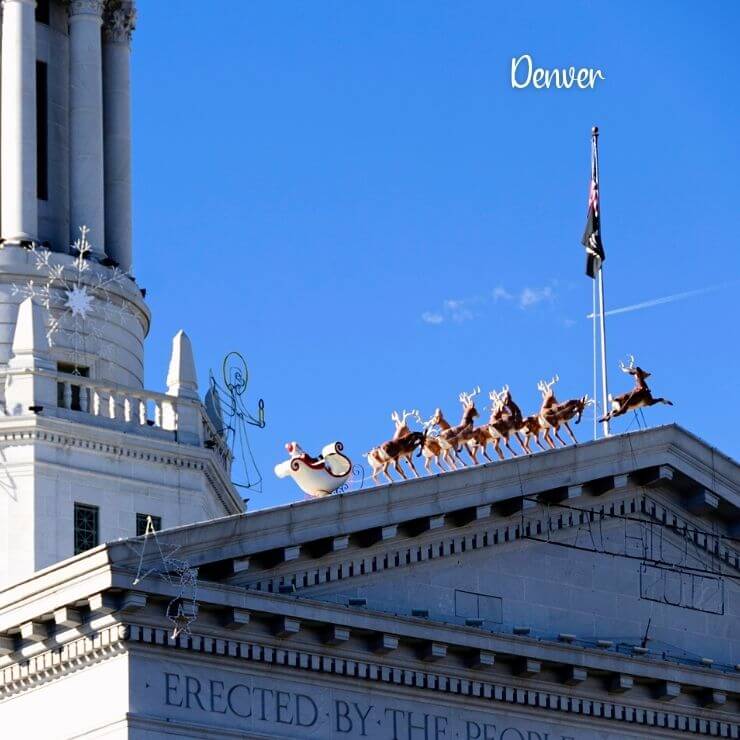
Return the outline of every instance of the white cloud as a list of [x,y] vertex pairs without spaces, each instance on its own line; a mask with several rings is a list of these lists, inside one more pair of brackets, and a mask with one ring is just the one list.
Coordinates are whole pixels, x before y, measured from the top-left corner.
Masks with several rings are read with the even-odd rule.
[[510,300],[513,298],[512,294],[507,291],[503,286],[497,286],[492,292],[492,297],[495,303],[501,300]]
[[425,323],[433,325],[438,325],[444,322],[444,318],[442,314],[434,312],[427,311],[422,314],[421,318]]
[[546,286],[541,289],[534,289],[527,287],[523,289],[519,297],[519,306],[523,309],[528,309],[544,301],[552,301],[554,297],[554,292],[550,286]]
[[426,311],[421,315],[422,322],[432,325],[439,325],[447,322],[462,323],[479,318],[482,314],[478,307],[505,301],[515,302],[521,309],[526,310],[546,301],[551,303],[555,298],[555,281],[551,281],[548,285],[541,288],[526,287],[517,293],[512,293],[504,287],[500,285],[494,288],[490,293],[462,298],[452,298],[444,299],[438,309]]

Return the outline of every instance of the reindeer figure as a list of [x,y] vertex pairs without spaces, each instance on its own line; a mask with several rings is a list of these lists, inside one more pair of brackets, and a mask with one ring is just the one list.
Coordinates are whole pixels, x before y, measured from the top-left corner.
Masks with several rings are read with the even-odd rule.
[[492,403],[492,414],[488,424],[496,434],[492,439],[494,448],[500,459],[504,459],[504,454],[500,447],[502,438],[506,447],[514,458],[519,455],[510,445],[510,437],[514,435],[524,451],[528,451],[518,431],[523,427],[523,420],[520,408],[513,401],[507,384],[499,395],[495,390],[488,393]]
[[548,382],[542,380],[538,382],[537,387],[542,395],[542,401],[539,413],[541,429],[545,440],[550,448],[554,449],[556,445],[550,434],[551,429],[554,433],[556,438],[565,446],[565,442],[558,434],[560,424],[557,412],[558,403],[553,390],[553,386],[560,380],[557,374]]
[[[399,465],[401,459],[393,460],[388,457],[385,447],[388,443],[384,443],[363,454],[367,459],[370,466],[373,480],[377,483],[379,473],[385,475],[388,480],[392,481],[387,471],[391,462],[405,480],[406,476]],[[391,413],[391,418],[395,426],[394,434],[390,442],[396,442],[412,433],[407,423],[408,418],[413,416],[418,417],[418,410],[407,411],[404,409],[400,417],[397,411]],[[408,456],[402,454],[417,478],[418,474],[415,468],[409,452]]]
[[445,448],[440,441],[438,436],[430,433],[432,429],[438,428],[441,432],[451,428],[451,426],[444,417],[441,409],[437,408],[432,416],[424,422],[417,413],[417,420],[427,434],[424,445],[422,449],[422,455],[425,459],[424,464],[425,469],[428,473],[432,473],[430,465],[433,460],[442,472],[448,472],[448,470],[443,464],[443,460],[448,465],[450,470],[456,470],[457,466],[450,447]]
[[523,424],[523,416],[520,408],[513,400],[508,384],[502,388],[502,403],[504,407],[511,415],[512,422],[514,427],[514,435],[523,450],[524,448],[524,442],[520,434]]
[[579,399],[571,399],[558,405],[556,409],[558,420],[558,425],[564,426],[573,442],[577,444],[577,440],[568,422],[575,419],[575,424],[579,424],[586,407],[593,404],[594,400],[589,398],[587,394]]
[[523,437],[523,446],[525,451],[529,454],[533,452],[531,448],[531,442],[534,440],[541,450],[546,450],[540,439],[540,434],[543,430],[543,423],[539,412],[523,418],[521,430]]
[[459,456],[460,449],[464,446],[468,452],[474,464],[477,464],[477,459],[467,446],[467,442],[472,440],[474,432],[473,421],[480,415],[474,404],[473,398],[480,393],[480,387],[476,387],[471,393],[462,392],[458,396],[463,408],[460,424],[442,430],[437,438],[445,451],[449,452],[461,464],[465,464]]
[[[401,460],[405,460],[413,472],[414,476],[418,478],[419,474],[412,460],[413,453],[419,448],[423,448],[426,438],[426,432],[413,431],[397,439],[390,440],[379,446],[379,456],[383,461],[383,465],[380,471],[392,483],[392,479],[388,473],[388,468],[391,463],[398,474],[405,480],[407,476],[400,464]],[[377,473],[373,472],[373,479],[377,482]]]
[[500,449],[500,436],[492,426],[497,411],[497,407],[494,403],[491,407],[491,414],[487,423],[474,427],[473,433],[473,437],[467,444],[468,452],[471,457],[477,461],[477,452],[480,450],[487,461],[493,462],[492,458],[488,455],[487,448],[489,443],[493,443],[496,450],[500,458],[503,459],[503,454]]
[[654,398],[650,389],[645,381],[652,374],[635,365],[634,355],[630,355],[630,366],[625,366],[620,360],[620,369],[625,373],[634,376],[635,385],[630,392],[612,398],[612,410],[598,421],[607,421],[615,417],[623,415],[639,408],[652,406],[659,403],[673,406],[671,401],[661,397]]

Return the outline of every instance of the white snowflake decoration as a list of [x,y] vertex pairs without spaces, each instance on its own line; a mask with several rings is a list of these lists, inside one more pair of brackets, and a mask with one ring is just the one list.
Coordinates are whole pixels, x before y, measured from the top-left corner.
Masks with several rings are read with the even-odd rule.
[[[35,267],[41,276],[41,280],[30,280],[25,284],[12,286],[13,294],[37,299],[48,311],[47,338],[50,347],[61,346],[68,350],[70,359],[77,373],[78,367],[85,366],[88,355],[96,354],[105,359],[111,360],[111,343],[104,338],[102,322],[116,320],[124,324],[134,317],[126,304],[112,300],[110,289],[116,286],[123,286],[130,275],[116,267],[93,270],[95,263],[90,261],[92,249],[87,237],[90,229],[82,225],[80,238],[72,245],[77,255],[72,265],[54,264],[53,259],[55,253],[45,247],[33,245],[29,250],[33,256]],[[63,333],[69,337],[69,342],[62,343],[57,340]]]

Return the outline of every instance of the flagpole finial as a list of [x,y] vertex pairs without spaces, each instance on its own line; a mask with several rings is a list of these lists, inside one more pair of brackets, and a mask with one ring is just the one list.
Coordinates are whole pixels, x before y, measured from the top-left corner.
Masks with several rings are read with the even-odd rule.
[[599,132],[599,130],[598,126],[593,126],[592,129],[592,135],[594,136],[598,136]]

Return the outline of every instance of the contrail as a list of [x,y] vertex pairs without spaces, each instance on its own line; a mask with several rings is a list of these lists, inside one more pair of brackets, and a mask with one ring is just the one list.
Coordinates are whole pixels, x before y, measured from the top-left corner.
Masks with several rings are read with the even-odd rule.
[[[738,284],[735,282],[688,291],[635,304],[605,311],[605,316],[609,316],[631,312],[643,309],[674,302],[721,290]],[[591,313],[587,315],[587,319],[593,319],[595,314]]]

